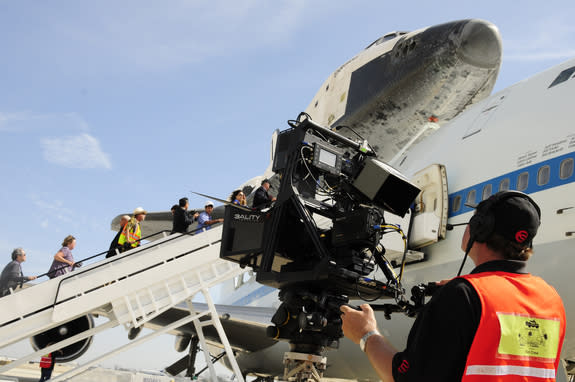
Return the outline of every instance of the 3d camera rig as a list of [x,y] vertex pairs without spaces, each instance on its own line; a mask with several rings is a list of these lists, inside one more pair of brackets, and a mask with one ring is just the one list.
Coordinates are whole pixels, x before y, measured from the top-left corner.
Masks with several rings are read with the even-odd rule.
[[[268,328],[268,334],[275,338],[289,341],[294,352],[318,354],[326,347],[336,348],[342,335],[339,306],[348,302],[349,298],[374,299],[385,297],[395,298],[404,292],[383,256],[385,249],[379,244],[385,223],[383,210],[403,217],[420,190],[392,167],[378,160],[366,141],[357,142],[313,122],[307,114],[301,113],[297,120],[288,121],[290,128],[279,133],[275,150],[272,181],[279,189],[275,203],[269,209],[246,211],[230,205],[226,207],[220,257],[253,268],[258,282],[279,289],[282,303],[271,321],[276,325]],[[382,269],[388,279],[384,282],[366,278],[374,271],[376,263]]]

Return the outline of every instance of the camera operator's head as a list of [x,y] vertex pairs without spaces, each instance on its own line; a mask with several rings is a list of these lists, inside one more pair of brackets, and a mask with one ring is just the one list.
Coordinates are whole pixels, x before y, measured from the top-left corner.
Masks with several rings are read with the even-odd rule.
[[514,260],[528,260],[532,253],[532,241],[537,232],[540,222],[540,210],[537,204],[526,194],[516,191],[502,191],[481,202],[477,207],[475,214],[471,219],[462,241],[462,249],[470,250],[469,255],[478,266],[477,261],[478,252],[483,245],[490,251],[483,251],[482,255],[488,253],[490,257]]

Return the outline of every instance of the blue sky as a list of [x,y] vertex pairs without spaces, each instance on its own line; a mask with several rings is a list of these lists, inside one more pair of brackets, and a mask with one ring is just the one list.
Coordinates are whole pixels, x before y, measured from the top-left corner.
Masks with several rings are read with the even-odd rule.
[[[152,211],[168,210],[181,196],[190,196],[191,206],[202,206],[204,199],[190,194],[191,190],[225,198],[238,185],[264,171],[269,159],[269,143],[273,129],[286,129],[286,121],[303,111],[328,75],[378,37],[393,30],[412,30],[457,19],[482,18],[499,26],[503,41],[503,63],[495,90],[499,90],[575,55],[575,28],[572,21],[575,5],[572,1],[474,2],[450,1],[420,2],[296,0],[203,1],[183,0],[149,1],[20,1],[0,0],[0,175],[0,250],[7,264],[12,249],[21,245],[28,251],[25,274],[44,274],[65,235],[77,236],[76,260],[105,250],[115,233],[109,229],[112,217],[140,206]],[[147,354],[115,363],[161,367],[178,357]]]

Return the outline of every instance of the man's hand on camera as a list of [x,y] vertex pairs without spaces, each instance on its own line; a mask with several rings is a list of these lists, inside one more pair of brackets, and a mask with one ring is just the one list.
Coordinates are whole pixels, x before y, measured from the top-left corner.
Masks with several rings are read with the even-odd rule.
[[360,306],[361,310],[359,311],[345,305],[340,306],[342,322],[342,328],[344,335],[358,345],[363,336],[370,331],[377,331],[377,324],[373,310],[369,304],[364,304]]

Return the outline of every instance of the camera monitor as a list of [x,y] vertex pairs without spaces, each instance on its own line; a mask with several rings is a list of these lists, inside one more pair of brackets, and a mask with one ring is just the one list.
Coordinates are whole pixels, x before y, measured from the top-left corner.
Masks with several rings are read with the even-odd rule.
[[319,143],[320,142],[314,142],[314,152],[312,164],[315,167],[334,175],[340,175],[341,171],[342,163],[342,154],[336,150],[333,146]]
[[408,210],[411,204],[421,190],[411,183],[402,174],[392,167],[382,162],[372,158],[368,158],[365,162],[365,165],[356,178],[353,183],[354,187],[376,204],[381,206],[392,213],[403,217]]
[[222,241],[220,257],[244,265],[255,265],[259,259],[253,257],[254,254],[261,254],[263,249],[263,242],[265,222],[265,213],[258,211],[244,211],[229,205],[225,208],[224,222],[226,222],[222,237]]

